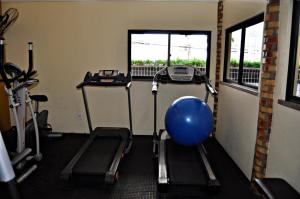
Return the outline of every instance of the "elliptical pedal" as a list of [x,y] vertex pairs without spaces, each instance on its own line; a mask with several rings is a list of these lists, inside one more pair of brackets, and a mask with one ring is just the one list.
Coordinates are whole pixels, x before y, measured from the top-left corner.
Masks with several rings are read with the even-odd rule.
[[16,181],[18,184],[22,182],[30,175],[38,168],[37,165],[32,165],[31,167],[24,172],[23,171],[22,175],[18,176],[18,179],[17,177]]

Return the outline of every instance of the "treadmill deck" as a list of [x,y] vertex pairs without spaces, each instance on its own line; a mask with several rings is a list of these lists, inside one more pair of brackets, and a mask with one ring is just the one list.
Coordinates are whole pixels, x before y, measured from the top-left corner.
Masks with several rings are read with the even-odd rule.
[[86,150],[83,155],[82,155],[73,169],[73,174],[78,175],[104,175],[108,171],[115,154],[121,141],[121,139],[117,137],[116,138],[102,137],[96,137],[94,140]]
[[71,179],[69,178],[80,180],[104,182],[108,184],[114,183],[118,168],[120,162],[125,152],[126,148],[131,142],[129,129],[125,128],[109,127],[97,127],[92,133],[73,158],[64,169],[61,173],[61,178],[67,180]]
[[208,181],[207,176],[204,169],[204,165],[198,152],[196,147],[184,147],[174,143],[171,139],[167,139],[166,142],[167,167],[169,176],[169,183],[176,185],[188,185],[203,186],[207,186]]

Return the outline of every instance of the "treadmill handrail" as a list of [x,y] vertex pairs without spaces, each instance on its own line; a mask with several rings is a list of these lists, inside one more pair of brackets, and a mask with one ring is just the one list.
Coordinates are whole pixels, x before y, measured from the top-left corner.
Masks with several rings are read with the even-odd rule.
[[[173,81],[170,77],[167,69],[171,66],[167,66],[158,71],[154,76],[152,84],[152,92],[154,99],[154,126],[153,133],[154,141],[154,145],[157,145],[156,139],[158,138],[157,129],[157,96],[159,85],[160,82],[164,84],[172,83],[173,84],[195,84],[200,85],[204,83],[205,85],[206,92],[204,98],[204,102],[207,103],[209,95],[210,94],[215,97],[218,93],[218,92],[211,84],[209,80],[206,75],[198,75],[196,77],[196,71],[200,74],[202,73],[201,72],[198,68],[194,67],[194,72],[192,80],[185,82]],[[160,79],[161,75],[162,75],[167,78],[165,79]],[[155,146],[153,146],[153,153],[155,153]]]
[[126,145],[127,145],[125,140],[122,140],[116,151],[114,155],[114,157],[110,165],[110,167],[108,171],[106,172],[105,177],[105,182],[109,184],[113,184],[115,179],[114,178],[117,172],[117,170],[119,166],[121,160],[122,159],[118,157],[122,157],[122,152],[123,154],[124,149],[126,149]]
[[208,184],[209,187],[219,187],[220,185],[220,183],[216,177],[213,171],[207,158],[207,154],[206,150],[203,145],[198,145],[200,146],[197,146],[198,153],[199,153],[202,159],[205,169],[207,173],[208,181],[209,181]]
[[[186,84],[205,84],[205,89],[206,91],[204,100],[206,104],[210,93],[214,96],[218,94],[217,90],[212,86],[206,75],[196,75],[201,73],[201,71],[194,67],[193,77],[185,82],[177,81],[173,81],[173,80],[168,72],[167,66],[156,73],[153,79],[152,86],[152,92],[154,99],[154,119],[153,142],[153,151],[154,155],[158,155],[158,185],[165,185],[170,183],[171,179],[169,179],[169,175],[167,167],[167,160],[168,156],[166,153],[167,150],[166,145],[166,140],[162,138],[162,134],[167,131],[160,131],[158,135],[157,131],[157,95],[159,83]],[[201,144],[197,148],[198,154],[201,158],[204,168],[207,179],[207,186],[209,189],[216,190],[221,186],[213,171],[209,163],[205,149]],[[155,149],[158,148],[158,151]]]

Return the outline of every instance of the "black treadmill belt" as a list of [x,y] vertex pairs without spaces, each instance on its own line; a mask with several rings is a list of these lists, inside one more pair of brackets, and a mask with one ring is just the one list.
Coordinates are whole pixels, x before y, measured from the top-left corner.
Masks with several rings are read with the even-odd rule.
[[74,166],[73,170],[73,174],[78,175],[104,175],[108,171],[112,161],[119,146],[121,141],[121,139],[116,137],[112,138],[100,137],[96,137],[91,144],[80,158],[76,165]]
[[184,147],[176,144],[171,140],[167,138],[166,143],[167,166],[169,176],[170,184],[183,185],[192,185],[207,186],[207,176],[204,170],[203,171],[204,166],[201,159],[196,147]]

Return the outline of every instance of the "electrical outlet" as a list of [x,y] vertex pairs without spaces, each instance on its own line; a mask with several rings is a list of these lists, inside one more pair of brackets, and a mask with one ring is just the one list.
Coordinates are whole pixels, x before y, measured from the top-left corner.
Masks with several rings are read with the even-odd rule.
[[83,118],[83,114],[81,113],[77,113],[77,118],[80,120],[84,119]]

